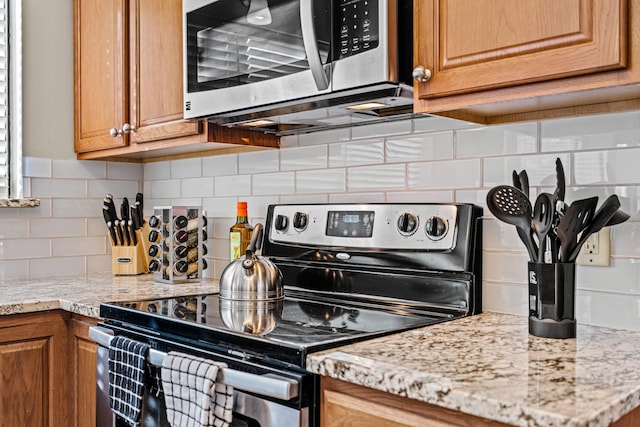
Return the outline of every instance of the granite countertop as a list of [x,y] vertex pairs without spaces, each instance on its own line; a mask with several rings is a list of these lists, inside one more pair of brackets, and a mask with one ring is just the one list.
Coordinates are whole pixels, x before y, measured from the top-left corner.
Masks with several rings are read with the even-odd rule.
[[4,315],[33,312],[56,309],[63,309],[70,312],[99,319],[99,306],[101,302],[124,301],[213,293],[218,291],[219,285],[217,280],[204,280],[185,283],[167,284],[154,283],[152,274],[145,274],[134,276],[115,276],[109,273],[82,276],[56,277],[48,279],[0,281],[0,315]]
[[[489,419],[520,426],[583,426],[596,427],[609,425],[640,405],[640,332],[611,329],[578,324],[577,339],[559,340],[541,338],[528,335],[528,317],[487,312],[479,315],[375,339],[313,354],[307,357],[307,369],[315,373]],[[107,273],[26,281],[0,281],[0,315],[5,315],[59,309],[98,319],[100,302],[134,300],[213,293],[219,290],[218,280],[211,280],[174,284],[154,284],[152,275],[119,276]]]
[[528,317],[487,312],[482,314],[326,351],[307,356],[307,369],[315,373],[489,419],[520,426],[607,426],[640,405],[640,332],[578,325],[577,338],[564,340],[540,338],[528,335]]

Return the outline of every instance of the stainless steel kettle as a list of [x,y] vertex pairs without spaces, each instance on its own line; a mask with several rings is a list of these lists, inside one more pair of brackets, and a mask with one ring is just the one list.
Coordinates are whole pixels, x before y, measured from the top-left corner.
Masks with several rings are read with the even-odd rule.
[[222,273],[220,281],[220,298],[234,300],[267,300],[284,298],[283,277],[279,268],[268,259],[255,254],[256,250],[260,248],[263,235],[263,224],[257,224],[254,229],[252,238],[245,255],[229,264]]

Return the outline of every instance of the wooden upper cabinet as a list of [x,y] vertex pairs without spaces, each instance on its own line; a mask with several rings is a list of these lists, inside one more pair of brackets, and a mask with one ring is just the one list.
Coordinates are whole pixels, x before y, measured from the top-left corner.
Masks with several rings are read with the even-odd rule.
[[74,0],[75,110],[75,152],[82,153],[125,147],[134,152],[136,144],[179,139],[183,142],[195,142],[197,138],[203,139],[202,123],[194,121],[183,121],[182,98],[182,1],[175,0]]
[[[485,116],[515,114],[536,109],[553,109],[578,105],[580,101],[569,96],[543,98],[550,95],[564,95],[572,92],[610,87],[637,81],[637,71],[631,69],[634,61],[631,52],[632,39],[638,35],[632,25],[638,26],[639,1],[635,0],[448,0],[420,0],[415,3],[415,63],[429,69],[432,73],[430,81],[416,84],[416,110],[420,112],[461,111],[460,116],[473,119],[474,114],[482,121]],[[602,93],[597,97],[586,99],[586,103],[604,103],[625,98],[609,92],[606,96]],[[494,103],[514,101],[500,106]]]

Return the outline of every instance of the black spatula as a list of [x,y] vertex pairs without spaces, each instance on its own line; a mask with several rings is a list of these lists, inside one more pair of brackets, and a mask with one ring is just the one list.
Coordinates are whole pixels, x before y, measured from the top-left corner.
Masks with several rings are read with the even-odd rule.
[[581,199],[574,202],[569,206],[564,215],[559,221],[556,232],[561,244],[559,259],[560,262],[570,262],[571,251],[577,244],[578,235],[587,227],[592,220],[598,201],[598,197],[590,197],[592,198]]

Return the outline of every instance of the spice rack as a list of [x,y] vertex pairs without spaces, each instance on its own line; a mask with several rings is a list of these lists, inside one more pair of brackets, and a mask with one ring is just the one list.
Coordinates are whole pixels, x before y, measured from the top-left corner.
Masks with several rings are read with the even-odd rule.
[[206,237],[206,220],[202,213],[201,207],[191,206],[170,206],[166,207],[155,207],[153,216],[149,218],[149,233],[146,240],[149,245],[147,251],[149,257],[148,268],[154,275],[154,281],[169,284],[184,282],[202,277],[202,270],[206,268],[206,264],[203,258],[207,250],[204,244]]

